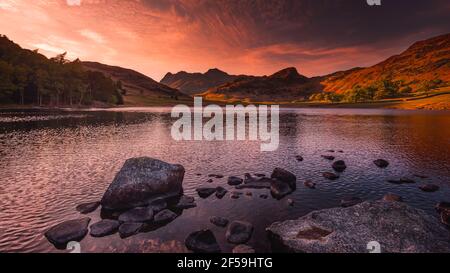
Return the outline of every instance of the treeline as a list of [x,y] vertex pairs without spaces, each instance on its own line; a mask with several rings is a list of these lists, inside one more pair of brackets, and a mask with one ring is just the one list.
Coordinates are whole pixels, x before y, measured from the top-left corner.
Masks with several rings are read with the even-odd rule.
[[[413,88],[401,81],[394,81],[386,79],[365,87],[359,85],[353,86],[353,89],[349,90],[342,94],[331,93],[323,93],[323,92],[314,94],[309,97],[309,101],[345,102],[354,103],[363,102],[367,102],[392,98],[399,98],[409,96],[414,92]],[[446,83],[439,79],[420,82],[418,90],[415,91],[426,94],[432,90],[446,85]]]
[[79,60],[71,61],[66,60],[66,53],[59,55],[54,58],[49,59],[35,51],[26,50],[14,43],[5,36],[0,35],[0,104],[18,104],[22,105],[29,104],[43,106],[74,106],[89,105],[95,102],[100,102],[119,105],[123,103],[122,90],[120,82],[116,82],[99,72],[86,71]]

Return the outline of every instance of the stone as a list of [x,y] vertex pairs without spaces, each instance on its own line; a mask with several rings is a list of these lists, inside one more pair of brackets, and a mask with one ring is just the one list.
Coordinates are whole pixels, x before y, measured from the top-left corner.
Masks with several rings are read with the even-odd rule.
[[235,186],[239,185],[243,183],[243,179],[238,177],[232,176],[231,175],[228,179],[228,185]]
[[120,224],[120,222],[115,220],[108,219],[104,219],[100,221],[91,225],[90,228],[90,235],[94,237],[102,237],[114,234],[118,231]]
[[247,245],[242,244],[235,246],[232,251],[233,254],[252,254],[256,253],[254,249]]
[[253,231],[253,227],[250,223],[243,221],[233,221],[229,226],[226,233],[226,238],[229,243],[236,244],[244,244],[249,241],[252,235]]
[[215,225],[221,227],[226,227],[228,225],[229,221],[228,219],[221,217],[214,216],[210,218],[210,222]]
[[373,162],[377,167],[382,168],[387,168],[389,166],[389,162],[383,159],[378,159]]
[[82,214],[86,214],[90,213],[94,211],[100,206],[100,202],[89,202],[91,203],[86,203],[78,205],[76,208],[76,210]]
[[347,208],[345,207],[350,207],[354,206],[363,202],[364,201],[360,198],[356,197],[349,197],[351,198],[346,198],[341,200],[341,207]]
[[148,222],[152,221],[154,217],[154,213],[152,208],[150,207],[139,207],[127,211],[121,214],[118,219],[121,222],[128,222],[141,223]]
[[296,183],[297,179],[295,175],[288,171],[280,168],[275,168],[272,173],[271,178],[288,184],[291,189],[294,190],[296,189]]
[[397,180],[396,179],[392,179],[388,180],[389,183],[394,184],[400,185],[405,184],[414,184],[415,182],[414,180],[407,178],[401,178]]
[[273,223],[267,230],[274,251],[281,252],[314,253],[368,253],[367,246],[369,242],[375,241],[380,243],[382,253],[450,253],[450,232],[441,224],[437,218],[428,214],[424,211],[411,207],[401,202],[386,202],[381,200],[366,202],[347,208],[336,208],[317,211],[311,213],[296,220]]
[[171,211],[171,210],[166,209],[162,211],[157,213],[154,217],[154,222],[158,224],[171,222],[171,221],[175,220],[178,216],[177,214]]
[[343,172],[345,171],[347,167],[345,161],[341,160],[334,162],[332,166],[333,169],[337,172]]
[[195,201],[195,199],[196,198],[184,195],[180,198],[180,199],[175,207],[179,209],[187,209],[196,207],[197,205]]
[[296,156],[296,160],[300,162],[304,161],[304,158],[301,156]]
[[222,199],[227,193],[229,191],[224,188],[219,186],[219,187],[216,188],[216,196],[218,199]]
[[201,198],[205,199],[209,197],[216,192],[216,188],[199,188],[196,190],[198,194]]
[[324,178],[331,180],[337,180],[339,177],[340,176],[334,173],[328,172],[324,172],[323,175]]
[[113,181],[104,194],[102,198],[101,203],[104,209],[115,210],[120,210],[149,205],[152,200],[159,198],[167,198],[181,195],[182,191],[182,183],[184,178],[185,170],[183,166],[170,164],[156,159],[145,157],[133,158],[127,160],[120,171],[116,175]]
[[336,159],[335,158],[334,156],[322,155],[322,159],[323,157],[324,159],[332,161]]
[[403,202],[403,198],[400,196],[395,194],[389,193],[387,194],[383,197],[383,199],[384,201],[389,202]]
[[127,222],[126,223],[122,223],[119,228],[119,234],[122,239],[127,238],[134,235],[138,234],[141,229],[142,229],[143,225],[143,223],[139,223]]
[[288,184],[277,180],[273,180],[271,184],[271,189],[270,187],[271,193],[271,194],[274,198],[279,200],[292,193],[294,191],[293,190]]
[[217,174],[211,174],[207,176],[210,177],[220,179],[224,177],[223,175]]
[[79,242],[87,235],[88,231],[88,226],[91,219],[86,217],[84,218],[66,221],[54,226],[44,233],[45,237],[53,244],[58,247],[65,247],[68,242],[75,241]]
[[153,213],[156,213],[161,211],[167,208],[168,204],[167,203],[164,199],[157,199],[153,201],[152,201],[149,206],[153,211]]
[[192,233],[186,238],[185,243],[186,247],[190,250],[196,253],[218,253],[222,252],[213,233],[211,230],[200,230],[202,231],[197,231]]
[[304,186],[311,189],[315,189],[316,187],[316,183],[315,183],[310,180],[308,180],[304,182]]
[[439,186],[432,184],[425,184],[427,185],[423,185],[418,188],[425,192],[435,192],[439,190],[440,188]]

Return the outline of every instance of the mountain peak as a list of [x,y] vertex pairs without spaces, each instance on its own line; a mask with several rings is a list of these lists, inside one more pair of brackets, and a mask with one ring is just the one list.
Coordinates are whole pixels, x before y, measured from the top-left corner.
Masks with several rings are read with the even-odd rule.
[[290,67],[283,69],[270,76],[270,78],[276,78],[286,80],[294,80],[302,78],[306,78],[304,76],[300,75],[295,67]]
[[211,68],[213,69],[209,69],[205,74],[206,75],[228,75],[227,73],[217,68]]

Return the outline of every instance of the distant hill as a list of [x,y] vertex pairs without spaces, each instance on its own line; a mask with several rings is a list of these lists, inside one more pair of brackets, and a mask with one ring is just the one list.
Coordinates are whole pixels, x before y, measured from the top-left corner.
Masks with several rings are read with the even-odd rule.
[[190,95],[198,94],[204,92],[210,88],[218,86],[234,80],[239,76],[231,75],[218,69],[211,69],[204,73],[190,73],[183,71],[173,74],[169,72],[165,76],[160,82],[173,88],[178,89],[183,92]]
[[183,93],[178,90],[157,82],[151,78],[133,70],[115,66],[111,66],[95,62],[82,62],[84,68],[90,71],[95,71],[100,72],[116,81],[120,81],[122,85],[122,89],[125,90],[123,95],[124,101],[126,105],[148,105],[173,104],[182,101],[192,101],[191,97]]
[[299,74],[296,68],[291,67],[282,70],[270,76],[263,76],[259,77],[253,76],[245,76],[239,77],[232,82],[224,84],[220,86],[212,88],[203,93],[202,96],[209,100],[228,101],[268,102],[287,102],[296,99],[306,98],[313,93],[319,88],[317,79],[311,79]]

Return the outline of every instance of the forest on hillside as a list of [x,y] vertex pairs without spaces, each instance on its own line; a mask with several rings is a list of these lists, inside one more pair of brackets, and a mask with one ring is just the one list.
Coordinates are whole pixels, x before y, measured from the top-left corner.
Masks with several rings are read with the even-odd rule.
[[37,50],[33,51],[24,49],[10,40],[6,36],[0,35],[0,104],[36,105],[41,106],[75,106],[90,105],[96,102],[118,105],[123,104],[122,91],[123,93],[121,82],[116,82],[100,72],[87,71],[84,69],[80,60],[68,61],[65,53],[49,59],[43,55],[39,54]]

